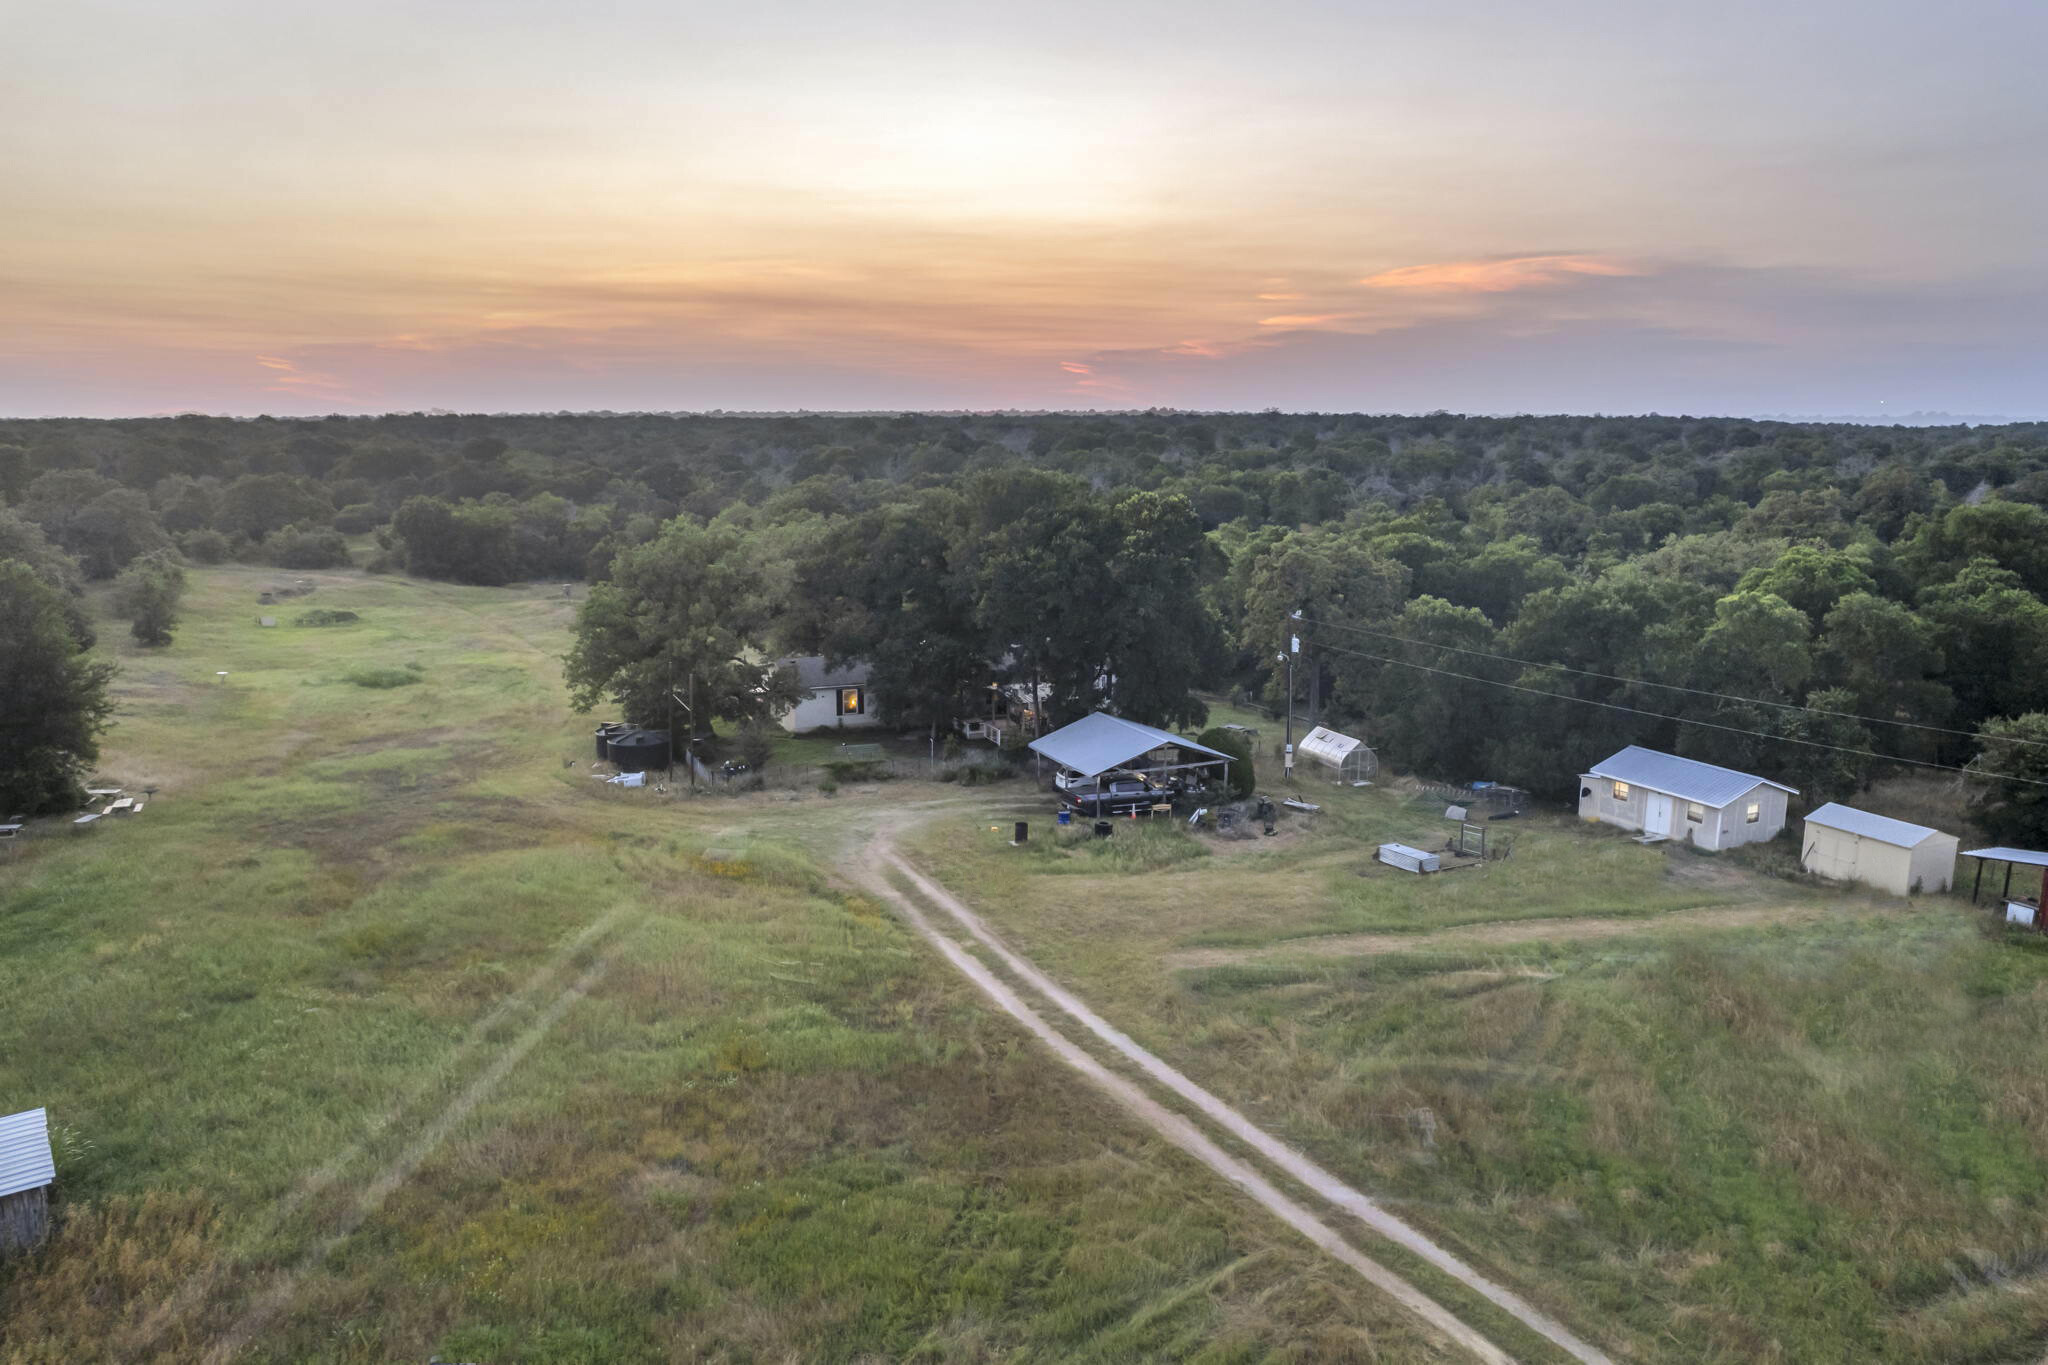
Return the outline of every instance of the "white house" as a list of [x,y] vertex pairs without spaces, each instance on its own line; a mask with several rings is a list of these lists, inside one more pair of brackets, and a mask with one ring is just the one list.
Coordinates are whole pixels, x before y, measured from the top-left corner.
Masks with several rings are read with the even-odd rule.
[[868,728],[879,723],[869,682],[871,666],[863,661],[854,661],[832,670],[821,656],[801,656],[781,660],[778,668],[795,671],[803,695],[796,705],[781,717],[782,728],[797,734],[823,728]]
[[1806,816],[1801,864],[1810,872],[1835,880],[1858,881],[1899,896],[1920,892],[1947,891],[1952,885],[1959,844],[1958,838],[1933,829],[1830,802]]
[[1581,774],[1579,813],[1581,818],[1641,831],[1647,841],[1666,838],[1689,841],[1701,849],[1718,850],[1774,838],[1786,824],[1789,798],[1798,790],[1743,772],[1630,745]]

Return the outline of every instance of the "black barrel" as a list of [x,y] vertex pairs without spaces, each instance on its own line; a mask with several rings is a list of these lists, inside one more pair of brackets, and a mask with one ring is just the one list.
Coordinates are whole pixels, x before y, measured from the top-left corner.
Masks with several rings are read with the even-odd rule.
[[622,722],[607,722],[599,725],[595,732],[595,755],[598,761],[610,761],[609,743],[613,738],[630,731],[632,727]]
[[622,772],[640,772],[668,768],[670,764],[670,737],[668,731],[639,729],[615,735],[609,742],[610,761]]

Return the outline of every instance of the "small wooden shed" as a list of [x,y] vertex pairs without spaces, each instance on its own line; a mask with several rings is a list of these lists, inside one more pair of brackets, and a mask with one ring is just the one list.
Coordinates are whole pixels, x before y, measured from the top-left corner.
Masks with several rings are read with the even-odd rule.
[[1945,891],[1952,886],[1960,839],[1937,830],[1830,802],[1806,816],[1801,863],[1807,871],[1835,880],[1860,882],[1895,895]]
[[30,1250],[41,1243],[48,1229],[48,1187],[54,1182],[55,1172],[45,1109],[38,1108],[0,1118],[0,1255]]

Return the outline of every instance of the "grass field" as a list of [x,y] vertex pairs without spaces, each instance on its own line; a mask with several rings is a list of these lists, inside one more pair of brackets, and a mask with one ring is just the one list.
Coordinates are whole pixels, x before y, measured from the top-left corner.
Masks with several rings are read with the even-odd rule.
[[1389,838],[1440,846],[1448,829],[1439,808],[1387,792],[1301,786],[1327,809],[1313,824],[1289,816],[1278,838],[1226,844],[1166,826],[1122,827],[1106,842],[1070,833],[1015,850],[987,828],[1013,813],[1001,807],[933,822],[905,846],[1024,951],[1151,1049],[1490,1270],[1633,1360],[2038,1362],[2048,1350],[2048,958],[2037,940],[2009,939],[1956,898],[1903,901],[1823,889],[1755,871],[1771,861],[1644,847],[1557,815],[1500,824],[1516,838],[1510,859],[1425,879],[1370,865],[1371,846]]
[[[169,651],[139,652],[111,620],[101,636],[122,665],[121,712],[101,768],[114,783],[160,788],[143,815],[77,834],[43,821],[0,874],[0,1109],[48,1106],[59,1148],[58,1231],[45,1251],[0,1269],[0,1362],[143,1360],[609,1362],[708,1360],[1437,1360],[1409,1320],[1058,1070],[894,923],[827,874],[887,814],[964,800],[939,784],[682,801],[600,787],[588,776],[588,720],[566,712],[557,664],[573,605],[548,591],[464,589],[343,573],[313,574],[313,596],[260,609],[255,597],[283,575],[235,567],[194,571],[186,621]],[[359,612],[358,623],[316,629],[290,624],[310,606]]]

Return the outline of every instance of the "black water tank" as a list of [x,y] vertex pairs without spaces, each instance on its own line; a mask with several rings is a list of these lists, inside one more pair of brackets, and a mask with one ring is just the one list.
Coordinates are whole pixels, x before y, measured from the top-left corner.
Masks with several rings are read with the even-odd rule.
[[598,761],[610,761],[609,743],[612,739],[631,731],[632,727],[622,722],[607,722],[599,725],[595,732],[595,755]]
[[670,764],[670,739],[668,731],[639,729],[615,735],[608,744],[611,762],[622,772],[639,772],[668,768]]

